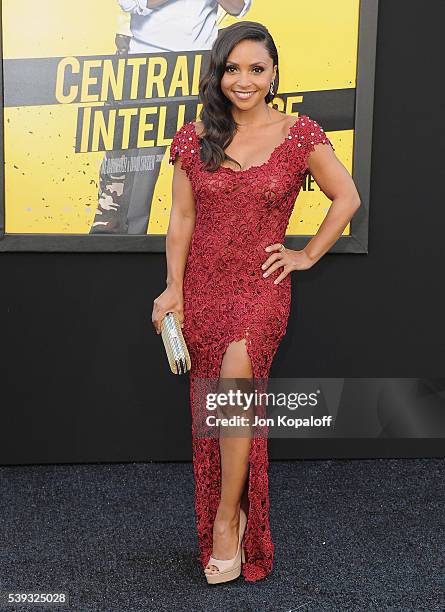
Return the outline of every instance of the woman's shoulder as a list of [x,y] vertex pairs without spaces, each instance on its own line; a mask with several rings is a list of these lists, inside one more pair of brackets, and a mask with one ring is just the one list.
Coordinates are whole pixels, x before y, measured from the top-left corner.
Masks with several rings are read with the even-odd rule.
[[300,127],[300,126],[306,128],[306,130],[310,130],[315,128],[319,129],[323,131],[321,126],[315,119],[310,116],[306,114],[300,114],[296,122],[296,125]]
[[304,127],[311,123],[312,123],[312,121],[311,117],[306,114],[300,114],[296,117],[295,115],[287,115],[288,119],[289,117],[290,127],[292,127],[299,128]]
[[202,121],[194,122],[190,121],[183,124],[177,131],[174,138],[184,139],[185,138],[190,139],[194,136],[201,137],[204,131],[204,125]]
[[193,158],[195,153],[195,146],[194,135],[196,134],[193,122],[186,122],[177,131],[172,140],[170,147],[170,152],[169,159],[170,163],[174,163],[177,153],[184,158],[185,164],[187,164],[189,158]]
[[295,136],[299,135],[296,139],[298,143],[298,147],[308,148],[308,152],[312,152],[317,144],[326,144],[331,146],[334,151],[335,149],[322,126],[316,119],[306,114],[300,114],[295,124],[296,131]]
[[189,122],[192,124],[196,134],[199,137],[201,137],[204,132],[204,124],[202,121],[198,121],[196,122]]

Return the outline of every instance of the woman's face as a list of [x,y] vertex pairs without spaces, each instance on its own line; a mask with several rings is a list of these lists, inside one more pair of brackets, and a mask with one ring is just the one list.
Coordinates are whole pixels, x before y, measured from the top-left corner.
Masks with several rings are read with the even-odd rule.
[[276,74],[276,68],[265,46],[260,42],[254,40],[246,39],[236,45],[228,55],[224,74],[221,80],[221,89],[225,96],[240,110],[247,110],[258,104],[263,104],[265,96],[269,93],[270,85]]

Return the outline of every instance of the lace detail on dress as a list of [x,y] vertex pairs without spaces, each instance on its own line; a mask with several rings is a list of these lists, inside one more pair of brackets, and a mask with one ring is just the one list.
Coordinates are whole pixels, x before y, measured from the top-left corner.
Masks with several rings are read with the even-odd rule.
[[309,117],[305,115],[301,117],[300,124],[301,128],[297,137],[297,147],[301,147],[305,152],[305,163],[307,169],[309,154],[314,151],[317,144],[328,144],[335,150],[330,140],[325,133],[323,129],[316,121],[309,118]]
[[[317,143],[332,144],[318,123],[303,114],[290,128],[284,141],[275,148],[266,162],[240,171],[221,166],[216,172],[207,172],[200,158],[200,143],[193,122],[185,123],[174,136],[170,149],[169,162],[173,164],[178,154],[191,183],[195,200],[196,218],[184,275],[184,322],[183,333],[191,355],[190,387],[196,519],[201,563],[204,568],[212,552],[212,528],[219,502],[221,485],[219,443],[218,437],[201,437],[198,430],[203,414],[202,381],[219,377],[223,355],[230,342],[245,338],[255,380],[267,380],[274,355],[286,330],[290,310],[291,275],[286,276],[278,285],[273,282],[280,275],[280,269],[264,278],[261,266],[270,255],[263,249],[270,244],[284,241],[287,225],[307,170],[309,155]],[[241,570],[246,580],[257,581],[272,571],[274,550],[269,523],[268,468],[267,435],[251,439],[248,487],[249,511],[245,537],[246,562]]]
[[189,172],[196,153],[194,149],[195,139],[191,133],[195,131],[193,123],[190,122],[183,125],[175,134],[170,146],[169,157],[169,163],[174,164],[177,155],[179,154],[181,161],[181,166],[187,173]]

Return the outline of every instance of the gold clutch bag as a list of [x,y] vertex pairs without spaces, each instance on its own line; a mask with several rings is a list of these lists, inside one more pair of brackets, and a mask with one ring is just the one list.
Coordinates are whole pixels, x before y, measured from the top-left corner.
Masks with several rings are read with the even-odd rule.
[[191,367],[191,361],[188,349],[182,333],[182,331],[178,316],[175,312],[168,312],[164,317],[161,323],[161,335],[165,348],[171,371],[175,374],[185,374]]

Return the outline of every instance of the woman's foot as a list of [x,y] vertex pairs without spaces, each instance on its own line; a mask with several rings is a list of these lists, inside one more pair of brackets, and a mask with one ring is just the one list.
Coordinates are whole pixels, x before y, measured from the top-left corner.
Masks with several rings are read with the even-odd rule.
[[[235,515],[226,513],[225,516],[222,512],[216,515],[213,527],[213,541],[212,556],[216,559],[226,560],[231,559],[236,555],[238,546],[239,536],[239,526],[240,520],[238,511]],[[204,571],[208,574],[218,573],[218,567],[208,563]]]

